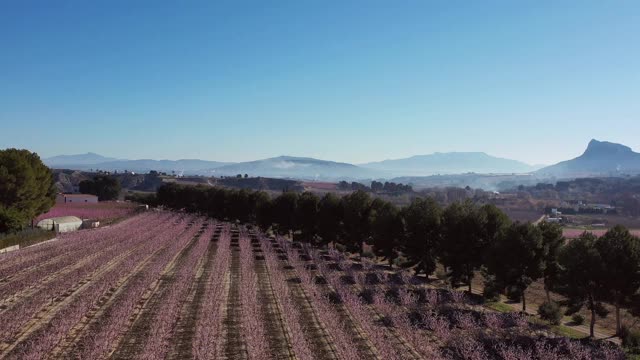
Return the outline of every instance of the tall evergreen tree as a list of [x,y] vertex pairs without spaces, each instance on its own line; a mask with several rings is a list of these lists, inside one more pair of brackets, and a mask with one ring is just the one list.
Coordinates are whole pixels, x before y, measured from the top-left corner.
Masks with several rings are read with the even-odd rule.
[[370,236],[371,218],[371,205],[372,201],[369,195],[362,190],[358,190],[342,198],[344,241],[349,251],[362,253],[363,245]]
[[452,204],[443,211],[442,238],[440,245],[440,259],[449,272],[450,279],[453,286],[462,283],[467,284],[469,293],[471,293],[474,274],[483,264],[484,256],[488,242],[485,235],[484,221],[484,213],[480,212],[470,201],[458,202]]
[[604,317],[608,314],[602,303],[606,298],[606,284],[607,280],[604,275],[605,266],[602,258],[596,246],[597,239],[595,235],[585,232],[580,237],[569,242],[559,253],[559,263],[562,269],[558,289],[563,295],[567,296],[570,306],[569,313],[576,312],[584,306],[591,312],[590,331],[590,336],[594,337],[594,329],[597,315]]
[[341,201],[337,196],[332,193],[327,193],[320,199],[318,206],[317,227],[321,242],[322,245],[327,245],[338,240],[341,234],[342,224],[342,206]]
[[624,226],[616,226],[608,231],[600,238],[596,241],[595,245],[603,262],[603,276],[606,280],[605,283],[607,300],[615,306],[616,326],[616,330],[617,334],[621,334],[622,325],[620,315],[620,307],[637,292],[640,287],[640,240],[632,235]]
[[289,234],[296,229],[295,216],[298,203],[298,195],[293,192],[284,192],[273,200],[272,208],[274,219],[274,223],[277,224],[277,229],[280,234]]
[[301,233],[300,237],[303,242],[312,242],[317,234],[317,220],[319,199],[313,192],[303,192],[298,199],[298,204],[296,210],[296,224]]
[[483,235],[487,246],[499,240],[504,234],[511,224],[510,218],[501,210],[493,204],[487,204],[479,208],[480,218],[483,222]]
[[49,168],[43,164],[38,155],[27,150],[7,149],[0,151],[0,231],[12,231],[19,230],[28,221],[49,210],[54,204],[57,191],[54,183],[53,176]]
[[441,219],[442,211],[438,204],[431,198],[422,199],[417,197],[402,212],[405,224],[405,238],[403,250],[412,265],[416,265],[416,273],[424,272],[428,277],[435,270],[437,258],[438,248],[441,238]]
[[545,266],[543,278],[544,278],[544,287],[546,294],[547,302],[551,302],[550,292],[553,290],[554,286],[557,282],[560,271],[560,266],[558,262],[558,256],[561,249],[564,245],[566,240],[563,235],[561,226],[556,223],[552,223],[543,221],[537,225],[541,232],[544,244],[546,249],[545,254]]
[[504,287],[509,287],[519,295],[522,300],[522,311],[526,313],[526,300],[525,291],[531,284],[543,276],[545,264],[545,254],[546,250],[541,231],[538,227],[530,223],[515,223],[509,226],[505,234],[499,237],[493,245],[486,265],[489,273],[493,275],[497,284]]
[[372,201],[372,215],[371,236],[373,241],[374,249],[377,255],[384,257],[388,262],[391,267],[395,258],[396,259],[403,232],[403,224],[399,209],[394,205],[378,198]]
[[257,225],[262,227],[262,222],[260,210],[264,205],[266,203],[270,202],[270,197],[266,192],[262,191],[255,191],[250,193],[249,197],[249,201],[251,209],[251,213],[249,215],[249,221],[257,224]]

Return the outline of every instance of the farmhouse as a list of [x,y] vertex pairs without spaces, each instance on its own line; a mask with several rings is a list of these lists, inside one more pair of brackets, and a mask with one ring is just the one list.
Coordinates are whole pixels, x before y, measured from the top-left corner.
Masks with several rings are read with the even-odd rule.
[[67,194],[59,193],[56,198],[56,203],[98,203],[98,197],[94,195],[88,194]]

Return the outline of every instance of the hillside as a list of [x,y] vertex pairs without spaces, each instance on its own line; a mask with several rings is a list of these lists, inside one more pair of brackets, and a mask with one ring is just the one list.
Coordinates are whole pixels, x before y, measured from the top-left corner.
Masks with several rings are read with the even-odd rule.
[[630,147],[623,145],[604,141],[600,141],[593,139],[589,143],[584,153],[579,157],[537,170],[536,174],[543,177],[571,178],[580,177],[629,175],[640,174],[640,154],[633,151]]
[[105,157],[95,153],[89,152],[85,154],[69,155],[61,155],[55,156],[48,158],[42,160],[48,166],[55,168],[70,167],[75,169],[73,170],[80,170],[74,167],[79,167],[90,166],[106,162],[116,161],[119,160],[115,158]]
[[153,170],[164,172],[170,172],[174,171],[178,173],[191,174],[209,174],[212,170],[222,166],[230,164],[229,162],[222,162],[193,159],[169,160],[162,160],[142,159],[138,160],[118,159],[106,157],[93,153],[76,155],[63,155],[47,158],[42,161],[51,168],[62,169],[84,170],[97,169],[108,171],[120,171],[147,172]]
[[498,173],[502,174],[511,173],[527,173],[536,170],[535,167],[519,161],[491,156],[483,152],[459,152],[441,153],[437,153],[426,155],[419,155],[406,158],[361,164],[362,167],[393,173],[397,176],[424,176],[438,174],[457,174],[473,172],[474,173]]
[[[142,159],[138,160],[117,159],[106,157],[93,153],[77,155],[63,155],[44,159],[44,163],[55,169],[122,171],[126,170],[144,174],[152,170],[185,175],[230,176],[247,174],[252,177],[289,178],[294,179],[323,181],[383,179],[403,178],[401,182],[424,183],[425,186],[458,185],[487,188],[504,188],[495,182],[504,182],[602,176],[615,176],[640,174],[640,154],[628,147],[620,144],[595,140],[591,140],[585,152],[579,157],[537,170],[537,167],[515,160],[492,156],[482,152],[455,152],[413,156],[408,158],[381,161],[356,165],[348,163],[323,160],[306,157],[282,156],[246,162],[235,163],[201,160],[197,159],[163,160]],[[447,176],[456,176],[456,181],[451,181]],[[482,182],[475,181],[477,176],[483,177]],[[433,176],[439,177],[426,179]]]
[[283,178],[314,179],[360,179],[378,177],[381,172],[356,166],[351,164],[301,157],[282,156],[260,160],[239,163],[223,166],[214,170],[213,175],[225,175],[248,174],[252,176]]

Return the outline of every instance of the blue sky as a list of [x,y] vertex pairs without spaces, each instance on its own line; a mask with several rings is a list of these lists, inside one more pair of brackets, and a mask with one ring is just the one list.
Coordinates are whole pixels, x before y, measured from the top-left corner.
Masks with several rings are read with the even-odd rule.
[[286,154],[357,163],[445,151],[479,151],[532,163],[551,163],[580,155],[591,138],[620,142],[640,151],[640,1],[305,1],[8,1],[0,2],[0,147],[30,148],[43,156],[92,152],[119,158],[195,158],[232,161],[250,160]]

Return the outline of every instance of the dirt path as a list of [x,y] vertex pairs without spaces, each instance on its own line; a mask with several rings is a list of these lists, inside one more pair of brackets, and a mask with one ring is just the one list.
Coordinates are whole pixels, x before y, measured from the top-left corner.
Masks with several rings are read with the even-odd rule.
[[307,267],[311,263],[306,259],[305,269],[298,269],[312,275],[314,286],[321,290],[311,295],[323,297],[314,300],[305,291],[298,273],[295,267],[291,266],[292,262],[301,263],[297,260],[288,258],[287,253],[280,246],[277,240],[273,239],[263,239],[269,242],[268,247],[279,254],[288,279],[287,283],[298,306],[303,308],[302,321],[307,321],[310,325],[308,330],[317,332],[311,335],[316,340],[311,345],[319,349],[326,356],[330,358],[337,358],[337,350],[334,345],[335,339],[333,337],[339,334],[327,334],[327,327],[319,318],[316,311],[311,304],[321,307],[327,306],[338,315],[338,325],[342,330],[341,336],[346,336],[356,348],[360,358],[371,359],[380,359],[374,345],[344,303],[340,301],[331,301],[327,304],[323,303],[328,299],[335,299],[336,292],[327,282],[315,266]]
[[170,359],[194,359],[192,346],[195,335],[197,319],[202,307],[202,302],[206,289],[206,282],[209,277],[212,270],[217,248],[217,243],[209,239],[208,249],[204,259],[196,272],[192,288],[187,298],[176,326],[174,346],[168,357]]
[[547,215],[542,215],[542,216],[532,223],[536,225],[545,220],[546,216]]
[[[402,354],[402,359],[411,359],[415,360],[422,359],[421,355],[417,352],[413,346],[405,339],[392,327],[383,325],[384,317],[378,310],[374,305],[367,305],[368,309],[383,331],[387,332],[389,336],[387,337],[396,350],[398,354]],[[357,291],[363,290],[355,285]],[[381,291],[385,291],[382,288]]]
[[[401,354],[403,359],[420,359],[422,358],[406,339],[399,335],[393,327],[388,327],[383,324],[384,316],[372,305],[367,305],[367,310],[371,313],[371,317],[378,323],[379,331],[384,333],[385,336],[396,350],[397,354]],[[365,330],[360,327],[345,305],[341,303],[333,305],[336,309],[348,322],[349,326],[349,330],[357,341],[359,347],[361,352],[367,355],[368,358],[380,358],[375,349],[375,345],[371,341]],[[325,293],[336,291],[327,283],[322,283],[316,286],[324,288]],[[364,290],[354,283],[351,286],[355,295]],[[309,272],[316,277],[322,275],[318,270],[312,270]],[[308,267],[313,263],[309,257],[305,259]]]
[[[367,359],[380,359],[380,357],[377,353],[375,346],[370,340],[365,331],[359,325],[347,308],[342,302],[337,302],[339,303],[332,304],[335,310],[339,315],[344,325],[346,330],[357,345],[360,353],[366,355]],[[337,292],[326,282],[321,282],[318,286],[322,288],[325,294],[332,294]],[[316,277],[320,275],[317,271],[313,272]]]
[[254,232],[249,234],[252,245],[255,258],[255,271],[257,275],[259,283],[259,298],[262,299],[262,311],[265,317],[265,325],[269,342],[270,352],[277,359],[295,359],[290,340],[290,335],[282,316],[282,310],[276,299],[269,274],[258,238]]
[[283,266],[287,282],[293,302],[300,311],[300,322],[304,327],[305,336],[309,341],[312,351],[316,354],[318,359],[337,359],[336,351],[332,344],[331,337],[327,332],[325,326],[319,318],[313,307],[310,299],[305,292],[300,280],[297,276],[295,270],[289,263],[284,251],[277,245],[272,245],[276,251],[281,253],[280,261]]
[[141,304],[132,317],[132,320],[127,330],[112,353],[110,358],[123,360],[135,358],[139,355],[143,349],[146,340],[150,333],[152,320],[161,309],[163,300],[167,295],[175,279],[176,270],[184,263],[188,255],[194,248],[200,237],[201,233],[197,233],[189,242],[167,265],[158,280],[152,284],[141,300]]
[[225,331],[225,337],[224,352],[227,359],[232,360],[247,359],[247,353],[245,344],[242,335],[242,326],[241,322],[242,316],[241,312],[240,287],[240,283],[241,279],[240,274],[240,258],[239,233],[237,229],[232,229],[231,234],[231,257],[230,272],[228,280],[229,282],[229,289],[224,321]]

